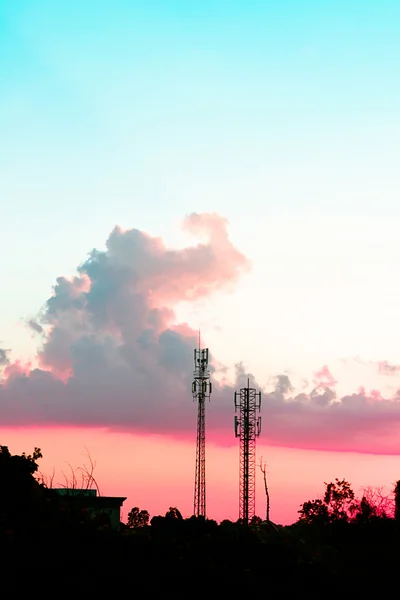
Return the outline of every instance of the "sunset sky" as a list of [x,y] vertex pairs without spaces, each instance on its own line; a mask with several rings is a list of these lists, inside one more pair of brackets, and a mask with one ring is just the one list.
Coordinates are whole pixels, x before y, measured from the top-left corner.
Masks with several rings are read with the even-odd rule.
[[[41,470],[62,485],[68,465],[83,465],[87,447],[97,464],[95,474],[103,494],[128,496],[123,513],[137,505],[155,515],[177,505],[186,517],[192,512],[197,407],[191,401],[192,364],[198,329],[211,354],[214,388],[207,416],[207,489],[208,517],[238,519],[238,445],[233,432],[233,393],[248,377],[263,393],[263,429],[256,454],[266,460],[271,494],[271,519],[282,524],[295,521],[300,503],[322,493],[325,481],[346,477],[357,492],[366,485],[392,485],[400,476],[400,324],[399,233],[400,45],[398,0],[282,0],[278,2],[263,0],[68,0],[0,0],[0,259],[2,282],[0,321],[0,443],[16,453],[42,447]],[[261,475],[257,483],[257,513],[264,517],[265,500]]]

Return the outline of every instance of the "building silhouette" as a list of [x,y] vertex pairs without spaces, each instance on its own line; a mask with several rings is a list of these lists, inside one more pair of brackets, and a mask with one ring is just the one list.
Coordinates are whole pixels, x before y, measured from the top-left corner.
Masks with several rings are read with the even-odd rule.
[[92,519],[103,515],[107,515],[111,529],[118,531],[120,527],[121,517],[121,508],[127,497],[117,497],[101,496],[97,495],[97,490],[93,489],[79,489],[57,488],[53,490],[60,498],[62,504],[72,509],[86,511]]

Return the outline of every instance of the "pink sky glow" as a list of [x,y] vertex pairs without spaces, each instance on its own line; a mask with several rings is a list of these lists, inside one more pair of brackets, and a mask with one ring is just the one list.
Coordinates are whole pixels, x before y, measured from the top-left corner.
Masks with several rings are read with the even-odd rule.
[[[193,349],[197,343],[197,333],[189,324],[176,320],[176,305],[223,291],[233,291],[239,279],[252,265],[228,238],[226,221],[216,214],[190,214],[183,223],[185,230],[202,241],[182,249],[167,248],[162,240],[136,229],[124,230],[118,227],[111,232],[104,251],[93,250],[88,259],[79,266],[75,277],[58,277],[52,294],[36,319],[29,319],[26,324],[38,339],[38,355],[25,365],[6,350],[0,349],[0,402],[1,442],[15,452],[30,451],[35,444],[44,450],[43,470],[48,473],[54,465],[60,477],[64,461],[80,466],[85,444],[97,462],[97,478],[104,493],[129,496],[126,506],[139,505],[155,515],[176,504],[187,515],[191,515],[196,411],[190,397],[193,366]],[[337,393],[337,378],[325,364],[297,391],[286,373],[277,374],[270,389],[263,389],[263,429],[258,455],[263,454],[269,465],[274,520],[284,523],[295,520],[299,503],[323,492],[323,482],[336,477],[346,477],[355,485],[391,485],[396,479],[396,458],[400,449],[400,394],[396,390],[385,398],[378,390],[360,387],[343,396]],[[212,355],[211,366],[214,389],[207,415],[209,516],[219,519],[237,517],[238,449],[233,434],[233,392],[250,377],[253,387],[261,387],[244,365],[236,364],[234,380],[225,378],[226,369]],[[383,360],[373,365],[379,376],[392,377],[399,368]],[[263,489],[259,480],[257,512],[263,513]]]
[[[44,456],[40,461],[40,471],[49,477],[55,471],[54,487],[65,485],[64,474],[70,478],[70,465],[75,468],[88,463],[86,447],[96,464],[94,475],[103,495],[127,496],[123,511],[123,519],[134,505],[147,509],[151,515],[164,514],[170,506],[177,506],[185,516],[191,516],[193,508],[194,453],[194,438],[190,441],[174,441],[166,437],[154,435],[141,436],[124,433],[110,433],[103,429],[34,427],[26,428],[1,428],[0,432],[1,444],[7,442],[12,453],[31,452],[34,446],[40,445]],[[388,493],[398,476],[398,456],[377,456],[352,453],[320,452],[266,446],[263,439],[258,445],[258,455],[266,461],[271,499],[271,518],[275,523],[289,524],[296,520],[298,507],[303,501],[320,496],[324,489],[324,481],[331,481],[336,477],[348,479],[358,495],[365,486],[385,486]],[[225,518],[236,520],[238,516],[238,483],[239,451],[237,443],[227,448],[209,444],[207,451],[207,515],[219,521]],[[262,476],[258,471],[257,480],[256,513],[265,516],[265,498]]]

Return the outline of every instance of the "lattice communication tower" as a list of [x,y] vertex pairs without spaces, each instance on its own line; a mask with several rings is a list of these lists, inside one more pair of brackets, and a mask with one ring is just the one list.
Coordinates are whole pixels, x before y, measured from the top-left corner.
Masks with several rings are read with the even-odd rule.
[[248,379],[246,388],[242,388],[234,393],[234,400],[235,412],[239,411],[239,416],[235,415],[234,422],[235,437],[238,437],[240,442],[240,462],[239,503],[239,518],[243,523],[248,524],[254,516],[255,512],[256,448],[256,438],[260,435],[261,429],[261,417],[258,415],[261,408],[261,391],[257,392],[255,388],[250,388]]
[[210,381],[210,373],[208,367],[209,352],[208,349],[200,349],[200,343],[199,348],[194,350],[194,380],[192,386],[193,401],[197,401],[198,405],[197,432],[196,455],[195,480],[194,497],[194,515],[206,517],[206,481],[205,477],[206,473],[205,438],[205,405],[206,399],[210,400],[210,396],[212,391],[212,384]]

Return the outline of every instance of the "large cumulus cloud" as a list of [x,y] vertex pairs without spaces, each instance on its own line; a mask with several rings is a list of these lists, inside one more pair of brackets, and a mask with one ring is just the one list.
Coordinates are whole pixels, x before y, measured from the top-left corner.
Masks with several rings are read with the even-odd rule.
[[178,250],[165,247],[162,240],[137,229],[123,230],[117,227],[111,232],[104,251],[93,250],[73,278],[59,277],[39,319],[27,322],[32,330],[44,337],[38,355],[39,368],[30,369],[16,362],[6,365],[0,392],[0,420],[4,424],[52,423],[102,425],[113,427],[127,427],[141,431],[182,432],[193,425],[193,407],[190,402],[193,356],[197,335],[187,324],[177,324],[173,308],[179,301],[196,299],[233,285],[240,275],[249,268],[249,261],[230,243],[225,220],[215,214],[190,214],[182,225],[196,237],[206,238],[204,242]]
[[[226,221],[214,214],[191,214],[184,220],[184,227],[195,236],[205,239],[202,243],[179,250],[166,247],[162,240],[137,229],[123,230],[117,227],[111,232],[104,251],[93,250],[73,278],[59,277],[40,317],[27,323],[42,339],[36,368],[10,361],[8,352],[0,351],[3,380],[0,386],[0,421],[2,425],[54,424],[99,426],[143,432],[162,433],[193,438],[196,412],[190,400],[194,349],[198,335],[186,324],[176,322],[174,307],[183,300],[190,301],[225,288],[232,289],[240,275],[249,268],[249,261],[229,240]],[[400,449],[397,439],[400,423],[400,401],[398,397],[383,399],[377,393],[367,394],[364,389],[338,400],[335,391],[336,380],[325,365],[315,374],[311,391],[296,394],[287,374],[279,375],[273,389],[263,393],[263,439],[270,444],[319,449],[385,453],[398,453]],[[233,389],[244,384],[248,375],[242,365],[237,365],[236,380],[232,386],[215,383],[212,401],[208,408],[208,430],[212,439],[221,443],[235,443],[232,430]],[[252,385],[259,387],[252,377]]]

